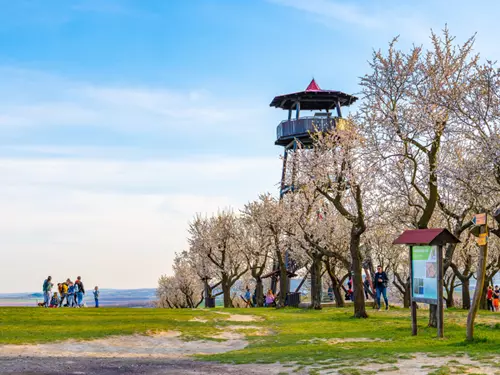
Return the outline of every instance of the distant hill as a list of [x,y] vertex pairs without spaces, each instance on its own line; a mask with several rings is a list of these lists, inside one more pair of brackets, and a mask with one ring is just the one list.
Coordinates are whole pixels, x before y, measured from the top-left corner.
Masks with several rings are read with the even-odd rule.
[[[124,290],[116,289],[100,289],[100,306],[117,307],[152,307],[156,297],[154,288],[146,288],[144,289],[128,289]],[[43,302],[43,293],[8,293],[6,294],[0,294],[0,306],[36,306],[38,302]],[[88,306],[94,306],[94,299],[90,290],[85,296],[84,301]]]

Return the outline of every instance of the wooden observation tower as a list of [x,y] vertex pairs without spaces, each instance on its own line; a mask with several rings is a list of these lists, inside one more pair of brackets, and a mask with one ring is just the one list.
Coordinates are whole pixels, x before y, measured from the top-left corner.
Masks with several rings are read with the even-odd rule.
[[[299,144],[304,148],[313,148],[313,134],[319,132],[326,132],[341,126],[343,122],[341,108],[352,104],[359,98],[339,91],[327,90],[322,90],[313,78],[305,91],[277,96],[271,101],[270,106],[283,109],[288,111],[288,118],[282,121],[277,127],[277,138],[274,144],[284,147],[282,174],[280,189],[280,200],[288,192],[294,190],[294,174],[295,163],[287,163],[290,153],[297,150]],[[287,253],[285,261],[288,276],[296,271]],[[276,289],[276,278],[273,278],[271,285],[274,293]],[[292,177],[287,185],[287,176],[290,171]],[[279,274],[276,263],[274,269],[274,275]],[[305,116],[301,116],[301,111],[307,111]]]

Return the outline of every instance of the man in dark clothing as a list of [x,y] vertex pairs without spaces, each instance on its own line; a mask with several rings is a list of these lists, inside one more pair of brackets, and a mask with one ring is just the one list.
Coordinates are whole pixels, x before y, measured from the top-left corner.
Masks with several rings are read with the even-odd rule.
[[374,276],[374,285],[376,293],[376,299],[379,311],[381,307],[380,298],[382,294],[384,299],[386,310],[389,310],[389,305],[387,295],[388,278],[386,273],[382,270],[382,266],[379,265],[377,268],[377,271]]

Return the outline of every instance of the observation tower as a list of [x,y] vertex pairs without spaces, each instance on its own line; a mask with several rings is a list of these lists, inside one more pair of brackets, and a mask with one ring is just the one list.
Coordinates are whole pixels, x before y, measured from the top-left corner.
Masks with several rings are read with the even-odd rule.
[[[353,104],[358,98],[340,91],[326,90],[322,90],[313,78],[305,91],[277,96],[271,102],[269,106],[288,110],[288,119],[282,121],[277,127],[277,138],[274,145],[284,146],[284,151],[280,197],[293,189],[293,180],[291,186],[286,186],[285,178],[287,171],[287,161],[289,152],[297,148],[298,143],[302,144],[306,149],[312,147],[312,134],[319,132],[325,132],[342,126],[343,121],[342,116],[341,107]],[[308,115],[301,117],[301,111],[309,111]],[[320,111],[314,113],[311,111]]]
[[[271,101],[270,106],[283,109],[288,111],[288,118],[280,122],[277,128],[275,145],[284,147],[282,174],[280,189],[280,200],[286,193],[294,190],[295,176],[295,162],[287,163],[290,153],[296,150],[299,143],[304,148],[313,148],[313,133],[324,132],[345,126],[342,117],[341,107],[353,104],[358,98],[340,91],[322,90],[313,78],[307,88],[303,91],[277,96]],[[298,265],[285,253],[285,263],[288,275],[293,275]],[[272,291],[276,292],[277,277],[274,277],[271,284]],[[275,263],[273,270],[274,275],[279,275],[279,266]],[[291,172],[291,178],[287,184],[287,174]],[[305,116],[301,116],[301,111],[307,111]],[[289,290],[289,281],[287,284]]]

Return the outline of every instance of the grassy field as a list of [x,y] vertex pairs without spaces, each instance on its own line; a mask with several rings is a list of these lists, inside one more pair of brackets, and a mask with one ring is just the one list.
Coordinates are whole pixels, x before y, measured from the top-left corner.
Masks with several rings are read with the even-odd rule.
[[[458,356],[468,354],[474,358],[487,359],[490,354],[500,353],[500,315],[481,311],[476,326],[476,343],[464,342],[466,312],[452,309],[445,312],[445,339],[436,339],[436,330],[426,327],[427,311],[419,311],[419,337],[410,336],[410,315],[408,310],[398,309],[370,313],[370,319],[360,320],[351,318],[351,309],[326,308],[320,311],[296,309],[253,309],[177,310],[155,309],[52,309],[30,308],[0,308],[0,344],[42,343],[73,338],[85,340],[113,335],[123,335],[171,330],[180,331],[185,339],[208,338],[224,331],[227,326],[253,326],[255,329],[244,330],[250,345],[242,350],[206,357],[204,359],[235,363],[282,362],[294,362],[305,365],[333,359],[362,361],[366,359],[380,363],[393,363],[399,358],[408,358],[413,353],[428,353],[433,356],[453,355]],[[229,315],[217,313],[228,312],[232,314],[249,314],[259,317],[259,321],[247,322],[228,321]],[[365,339],[360,342],[335,342],[335,339]],[[195,317],[206,321],[192,321]]]

